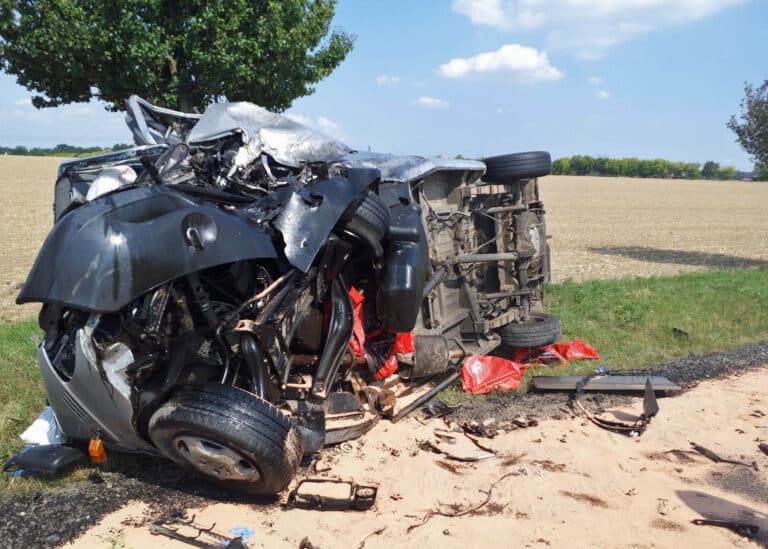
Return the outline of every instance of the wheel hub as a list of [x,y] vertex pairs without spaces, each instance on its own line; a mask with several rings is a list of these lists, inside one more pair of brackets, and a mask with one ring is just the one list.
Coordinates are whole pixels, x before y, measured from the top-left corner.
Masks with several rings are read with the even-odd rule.
[[257,467],[252,462],[237,451],[219,442],[193,435],[180,435],[174,439],[173,446],[181,457],[202,473],[224,480],[240,480],[252,482],[259,480],[261,475]]

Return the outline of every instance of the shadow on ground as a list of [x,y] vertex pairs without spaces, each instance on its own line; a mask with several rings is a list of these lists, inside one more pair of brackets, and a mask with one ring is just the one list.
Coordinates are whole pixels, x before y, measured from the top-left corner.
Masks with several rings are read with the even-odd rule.
[[647,247],[629,246],[627,247],[592,247],[587,249],[591,252],[607,255],[623,256],[641,261],[683,265],[708,267],[718,269],[735,269],[761,267],[768,268],[768,261],[759,259],[746,258],[725,254],[655,248]]
[[[758,526],[759,530],[757,537],[753,540],[759,547],[768,547],[768,517],[756,510],[728,500],[713,495],[698,491],[677,491],[678,498],[690,508],[700,514],[702,518],[709,519],[740,522]],[[717,526],[694,526],[700,528],[718,528]]]

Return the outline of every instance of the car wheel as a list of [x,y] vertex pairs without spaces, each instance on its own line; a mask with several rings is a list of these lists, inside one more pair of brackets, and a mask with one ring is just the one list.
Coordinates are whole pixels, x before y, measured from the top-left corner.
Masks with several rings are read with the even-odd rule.
[[360,203],[340,224],[343,230],[350,232],[369,244],[378,258],[383,254],[383,248],[381,242],[388,232],[390,223],[390,211],[378,195],[369,191]]
[[302,456],[303,440],[297,430],[280,410],[269,403],[245,391],[225,385],[207,384],[187,386],[183,388],[153,413],[148,424],[149,438],[163,454],[184,468],[202,476],[213,483],[227,490],[252,495],[272,495],[284,490],[295,476]]
[[516,323],[514,322],[506,324],[497,330],[503,344],[508,347],[530,348],[553,344],[559,340],[562,334],[561,322],[558,317],[542,313],[531,313],[527,321]]
[[530,179],[547,175],[551,173],[551,158],[549,153],[544,151],[533,151],[529,152],[516,153],[490,157],[483,160],[486,165],[486,173],[482,176],[482,181],[490,183],[508,183],[524,179]]

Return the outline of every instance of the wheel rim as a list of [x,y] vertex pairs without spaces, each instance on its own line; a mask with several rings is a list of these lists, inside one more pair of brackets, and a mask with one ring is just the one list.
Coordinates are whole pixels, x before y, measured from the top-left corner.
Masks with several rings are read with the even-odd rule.
[[256,481],[260,479],[261,475],[255,464],[237,451],[219,442],[193,435],[181,435],[174,438],[173,445],[179,455],[201,473],[224,480],[233,480]]

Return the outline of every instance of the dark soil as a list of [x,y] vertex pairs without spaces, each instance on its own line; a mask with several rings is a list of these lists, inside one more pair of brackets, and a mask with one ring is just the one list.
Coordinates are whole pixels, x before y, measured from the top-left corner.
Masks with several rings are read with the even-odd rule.
[[[224,494],[196,479],[191,478],[169,463],[138,457],[128,471],[115,471],[102,474],[101,482],[78,482],[67,486],[25,495],[12,495],[0,498],[0,547],[47,547],[60,546],[77,537],[107,514],[116,510],[133,500],[145,501],[151,508],[144,519],[148,522],[168,514],[206,505],[216,501],[234,501],[235,497]],[[568,417],[568,393],[512,393],[501,397],[470,401],[451,414],[451,419],[461,422],[493,420],[495,425],[506,423],[523,425],[532,418],[542,419]],[[727,352],[701,356],[694,355],[648,368],[649,373],[666,376],[686,389],[693,387],[698,381],[737,375],[747,370],[768,364],[768,342]],[[624,395],[587,393],[581,399],[590,407],[624,404],[637,397]],[[276,500],[248,500],[248,502],[276,506]],[[663,399],[660,403],[663,414]]]
[[[692,354],[687,357],[652,366],[641,372],[626,372],[635,375],[664,375],[687,391],[701,381],[739,375],[750,369],[768,365],[768,341],[730,351],[705,355]],[[488,398],[467,402],[451,414],[451,418],[460,423],[474,421],[481,423],[491,418],[499,428],[507,427],[514,418],[557,419],[570,416],[568,405],[570,394],[566,392],[505,393],[497,398]],[[580,398],[585,405],[591,409],[625,405],[643,395],[587,392]],[[663,398],[659,403],[663,414]]]
[[[142,525],[176,512],[184,512],[192,508],[199,508],[220,501],[234,501],[235,499],[196,479],[188,477],[183,471],[169,463],[144,457],[138,457],[145,466],[139,473],[105,472],[98,475],[98,481],[77,482],[60,488],[3,498],[0,502],[0,547],[16,548],[51,547],[61,546],[76,538],[106,515],[119,509],[129,502],[136,500],[146,502],[149,507],[145,517],[131,525]],[[275,504],[275,498],[246,501],[265,504]]]

